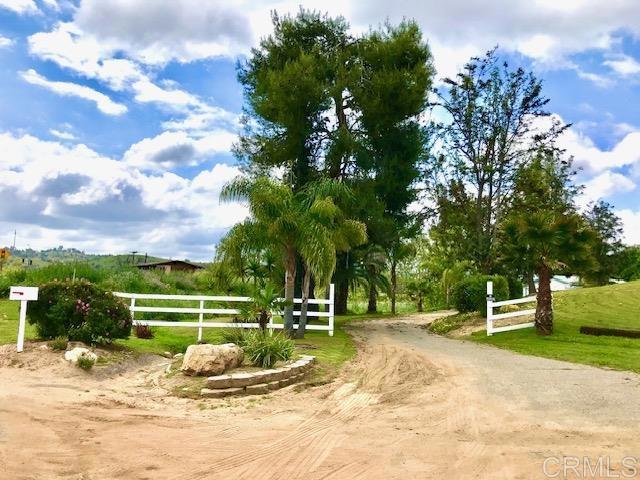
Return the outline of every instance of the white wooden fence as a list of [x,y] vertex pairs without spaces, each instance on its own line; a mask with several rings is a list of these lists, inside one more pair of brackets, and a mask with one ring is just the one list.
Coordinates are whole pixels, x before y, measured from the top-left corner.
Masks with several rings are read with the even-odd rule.
[[[252,301],[250,297],[227,296],[186,295],[142,294],[119,292],[113,292],[115,296],[130,300],[129,308],[134,325],[143,324],[151,326],[168,327],[179,327],[198,328],[198,341],[202,340],[203,328],[227,328],[231,327],[250,328],[258,328],[260,324],[253,322],[225,322],[205,321],[204,315],[222,315],[231,316],[240,314],[240,310],[236,308],[206,308],[206,302],[227,303],[239,303]],[[328,311],[307,311],[307,318],[327,318],[329,323],[320,325],[307,323],[306,330],[314,330],[327,331],[330,337],[334,334],[334,307],[335,287],[332,283],[329,288],[329,299],[309,299],[308,304],[313,305],[328,305]],[[188,321],[150,320],[136,319],[135,312],[159,313],[173,313],[197,315],[197,321]],[[137,304],[137,300],[159,300],[197,303],[198,307],[190,306],[142,306]],[[283,312],[273,312],[267,328],[272,329],[283,329],[284,325],[273,321],[274,315],[281,315]],[[300,311],[295,309],[295,307],[303,302],[300,298],[294,299],[294,317],[300,317]],[[298,325],[294,323],[294,329],[297,329]]]
[[525,303],[536,302],[537,298],[535,295],[517,299],[495,302],[493,300],[493,283],[490,281],[487,282],[487,337],[496,333],[534,327],[535,323],[530,322],[499,327],[494,327],[494,321],[504,319],[535,314],[536,310],[532,309],[521,310],[517,311],[498,314],[493,314],[493,309],[507,305],[513,305]]

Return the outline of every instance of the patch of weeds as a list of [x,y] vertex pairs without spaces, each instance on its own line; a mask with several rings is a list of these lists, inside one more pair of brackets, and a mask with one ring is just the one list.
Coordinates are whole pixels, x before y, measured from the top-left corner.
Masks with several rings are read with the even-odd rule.
[[439,335],[444,335],[461,327],[465,324],[478,319],[478,312],[471,312],[467,313],[461,313],[441,318],[436,320],[429,325],[428,330]]
[[77,362],[77,366],[82,369],[86,371],[91,370],[95,364],[96,362],[92,357],[83,354],[78,357]]
[[48,346],[53,350],[56,351],[65,351],[67,347],[68,343],[68,340],[66,336],[58,336],[48,342]]

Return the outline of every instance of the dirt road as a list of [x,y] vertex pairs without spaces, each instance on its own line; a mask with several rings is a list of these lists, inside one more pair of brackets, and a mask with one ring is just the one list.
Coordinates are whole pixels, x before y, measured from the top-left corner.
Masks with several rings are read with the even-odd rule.
[[626,456],[639,456],[640,378],[634,374],[603,370],[526,356],[430,335],[411,318],[401,322],[366,322],[352,328],[359,345],[359,356],[344,370],[337,382],[296,392],[290,387],[263,398],[197,401],[167,396],[162,383],[163,359],[149,359],[145,366],[97,379],[63,363],[32,365],[43,353],[27,352],[24,368],[15,368],[15,354],[0,354],[0,478],[5,479],[334,479],[544,479],[543,465],[547,457],[547,473],[556,474],[564,456],[595,459],[606,455],[609,467],[599,476],[567,476],[571,478],[622,478],[634,472],[620,464]]

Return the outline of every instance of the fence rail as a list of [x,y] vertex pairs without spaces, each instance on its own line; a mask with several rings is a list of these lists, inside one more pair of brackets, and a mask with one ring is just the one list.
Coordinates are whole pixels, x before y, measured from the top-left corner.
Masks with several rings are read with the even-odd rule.
[[487,336],[491,336],[495,333],[510,331],[526,328],[530,328],[535,326],[535,322],[530,322],[512,325],[498,327],[494,327],[494,321],[504,319],[513,318],[535,314],[536,309],[529,309],[497,314],[493,314],[493,309],[503,306],[512,305],[535,302],[537,301],[537,296],[531,296],[515,299],[493,302],[493,283],[489,280],[487,283]]
[[[184,295],[147,294],[120,292],[113,292],[115,296],[130,300],[129,308],[134,325],[143,324],[151,326],[168,327],[177,327],[198,328],[198,341],[202,340],[203,328],[228,328],[232,327],[249,328],[258,328],[259,324],[254,322],[225,322],[205,321],[204,315],[238,315],[241,310],[232,308],[205,308],[205,302],[247,303],[251,301],[251,297],[229,296]],[[306,330],[327,331],[330,337],[334,334],[334,309],[335,287],[333,283],[329,287],[329,299],[308,299],[308,305],[324,305],[328,306],[328,311],[307,311],[307,318],[326,318],[328,322],[322,325],[306,324]],[[198,321],[145,320],[136,318],[136,312],[145,313],[170,313],[198,315]],[[145,306],[137,305],[137,300],[154,300],[199,302],[199,307],[159,306]],[[273,321],[274,315],[283,315],[281,311],[273,311],[268,324],[268,329],[283,329],[284,325]],[[296,298],[294,302],[294,306],[302,303],[302,299]],[[298,318],[302,312],[294,310],[293,316]],[[298,324],[294,324],[294,329],[298,328]]]

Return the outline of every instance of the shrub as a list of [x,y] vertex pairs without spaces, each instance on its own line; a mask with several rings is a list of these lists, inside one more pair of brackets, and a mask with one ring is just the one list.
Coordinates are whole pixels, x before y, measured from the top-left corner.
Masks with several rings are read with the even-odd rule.
[[467,277],[460,282],[454,287],[453,296],[454,304],[458,311],[462,313],[466,312],[477,311],[481,312],[483,316],[486,316],[486,285],[487,281],[493,281],[493,293],[495,301],[507,300],[509,296],[509,287],[506,278],[501,276],[493,276],[476,274]]
[[234,327],[222,331],[221,336],[224,343],[232,343],[237,345],[241,347],[245,346],[247,341],[248,333],[244,328],[240,327]]
[[68,341],[67,337],[63,336],[58,336],[48,343],[49,347],[53,350],[57,351],[61,351],[66,350],[68,342]]
[[260,330],[254,330],[246,334],[246,340],[243,348],[245,355],[251,362],[255,366],[263,368],[271,368],[275,365],[277,361],[285,361],[290,359],[293,353],[295,345],[293,341],[289,339],[283,334],[278,334],[274,335],[268,332],[264,332]]
[[515,277],[509,276],[508,278],[507,276],[509,294],[509,298],[521,298],[523,293],[523,282],[519,279]]
[[150,339],[154,338],[154,334],[149,325],[143,324],[139,324],[135,325],[135,334],[137,338],[144,339]]
[[95,364],[95,360],[91,357],[85,354],[82,354],[78,357],[76,365],[84,370],[90,370],[94,365]]
[[78,340],[89,344],[100,343],[110,343],[113,339],[129,337],[131,329],[131,317],[127,307],[120,299],[90,283],[86,281],[55,281],[40,286],[39,299],[29,309],[29,322],[36,325],[38,333],[41,338],[52,338],[64,336],[70,340]]

